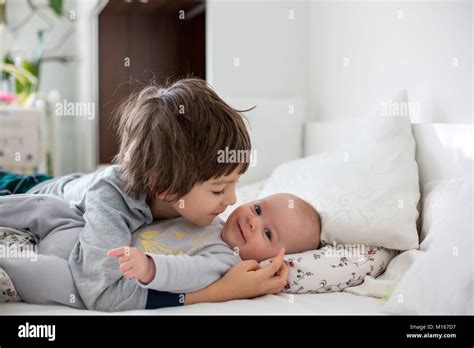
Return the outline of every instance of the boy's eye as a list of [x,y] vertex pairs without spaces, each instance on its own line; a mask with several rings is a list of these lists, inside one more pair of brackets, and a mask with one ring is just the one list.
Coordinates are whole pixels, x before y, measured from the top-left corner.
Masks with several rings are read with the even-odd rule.
[[270,229],[266,228],[265,227],[264,232],[265,234],[270,241],[272,240],[272,233]]
[[223,195],[225,190],[221,190],[223,191],[212,191],[213,194],[217,196]]
[[261,215],[261,208],[258,203],[255,203],[254,206],[255,211],[257,215]]

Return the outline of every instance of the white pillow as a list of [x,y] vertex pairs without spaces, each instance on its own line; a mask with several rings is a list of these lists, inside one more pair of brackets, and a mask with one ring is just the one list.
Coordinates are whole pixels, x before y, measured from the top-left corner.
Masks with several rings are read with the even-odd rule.
[[246,109],[256,106],[252,111],[242,113],[248,120],[248,128],[251,138],[253,154],[256,154],[255,159],[255,166],[250,166],[248,170],[240,179],[241,184],[250,183],[264,179],[268,177],[273,169],[280,164],[290,160],[296,159],[302,157],[302,142],[304,123],[304,106],[302,98],[298,97],[290,98],[268,99],[248,99],[223,97],[225,101],[234,108],[239,109]]
[[403,277],[393,292],[391,297],[384,307],[384,311],[393,314],[473,314],[473,264],[472,260],[473,250],[472,230],[473,224],[472,217],[473,207],[472,178],[468,178],[459,189],[459,181],[451,181],[438,183],[427,197],[425,202],[436,201],[436,204],[430,204],[423,207],[425,217],[430,215],[429,222],[429,226],[424,225],[426,237],[420,245],[423,254],[418,257]]
[[435,221],[443,211],[440,211],[443,201],[452,199],[459,195],[464,183],[464,179],[450,179],[444,180],[431,181],[425,184],[423,188],[423,206],[421,214],[422,216],[422,226],[420,236],[421,250],[426,250],[434,236],[428,235],[431,233],[435,233],[437,229],[431,229]]
[[417,204],[420,197],[417,166],[415,160],[415,145],[408,117],[379,117],[341,123],[340,126],[351,130],[349,139],[333,151],[285,163],[276,168],[260,193],[260,197],[279,192],[288,192],[299,196],[314,205],[321,215],[322,221],[321,240],[323,244],[362,244],[370,246],[381,246],[391,249],[405,250],[418,247],[418,235],[416,227],[416,221],[418,217]]

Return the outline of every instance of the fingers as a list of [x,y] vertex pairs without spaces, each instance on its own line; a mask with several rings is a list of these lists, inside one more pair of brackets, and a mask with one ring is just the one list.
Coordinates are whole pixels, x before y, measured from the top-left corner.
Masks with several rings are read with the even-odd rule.
[[279,272],[279,277],[281,277],[286,283],[288,279],[288,277],[289,269],[286,263],[284,262]]
[[259,263],[255,260],[244,260],[246,261],[241,261],[240,264],[246,271],[255,271],[260,269],[261,268]]
[[279,280],[277,290],[278,288],[278,292],[281,292],[285,287],[288,283],[288,275],[289,271],[288,267],[285,262],[283,262],[281,267],[276,278]]
[[270,292],[270,293],[274,294],[279,293],[284,289],[287,284],[288,274],[288,269],[287,264],[283,263],[281,268],[276,276],[269,280]]
[[130,250],[131,248],[127,246],[123,246],[118,248],[112,249],[107,252],[107,256],[130,256]]
[[271,263],[262,268],[257,272],[263,272],[265,277],[270,278],[274,276],[278,271],[283,263],[283,257],[285,251],[283,247],[278,253],[276,257],[273,259]]
[[259,270],[255,271],[258,275],[257,278],[261,280],[260,283],[262,287],[261,289],[264,294],[276,294],[282,291],[287,284],[288,270],[287,266],[283,259],[284,253],[283,247],[278,253],[276,257],[272,261],[272,262]]
[[131,278],[135,277],[135,270],[133,269],[132,254],[133,248],[127,246],[123,246],[118,248],[112,249],[107,252],[107,256],[111,257],[112,256],[119,257],[118,261],[119,263],[119,268],[124,277]]
[[131,260],[131,256],[120,256],[118,262],[119,260],[119,264],[121,264],[127,262]]
[[128,271],[132,269],[133,267],[133,263],[131,262],[125,262],[127,263],[122,263],[119,268],[121,273],[123,274]]
[[135,272],[133,270],[129,270],[129,271],[123,273],[123,276],[126,278],[135,278],[136,276],[135,277]]

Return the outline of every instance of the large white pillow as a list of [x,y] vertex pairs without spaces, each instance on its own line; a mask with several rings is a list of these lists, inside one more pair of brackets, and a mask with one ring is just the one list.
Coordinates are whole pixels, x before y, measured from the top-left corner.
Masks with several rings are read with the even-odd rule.
[[320,212],[322,220],[321,242],[328,244],[363,244],[369,246],[381,246],[391,249],[405,250],[418,247],[418,237],[416,222],[418,217],[417,204],[420,197],[417,166],[415,160],[415,145],[409,117],[379,117],[341,123],[340,126],[352,130],[346,142],[338,146],[336,150],[285,163],[276,168],[260,193],[260,197],[279,192],[287,192],[295,194],[309,201]]
[[458,180],[452,180],[426,184],[428,193],[423,207],[424,239],[420,245],[421,253],[405,274],[393,292],[391,297],[384,307],[384,311],[393,314],[473,314],[473,237],[472,233],[473,225],[473,193],[472,176],[461,184]]
[[433,227],[439,216],[445,214],[442,210],[444,201],[454,199],[460,194],[464,184],[464,179],[457,179],[451,179],[431,181],[425,184],[423,188],[422,222],[422,226],[420,236],[420,249],[426,251],[426,250],[431,242],[435,237],[433,234],[437,232],[439,229]]
[[284,162],[295,159],[300,158],[303,152],[302,143],[304,124],[304,104],[302,98],[298,97],[273,99],[267,98],[258,99],[256,98],[237,98],[223,97],[228,104],[237,109],[248,109],[255,106],[253,110],[243,113],[248,121],[247,125],[251,138],[254,160],[248,170],[240,179],[240,183],[244,184],[258,181],[267,178],[275,167]]

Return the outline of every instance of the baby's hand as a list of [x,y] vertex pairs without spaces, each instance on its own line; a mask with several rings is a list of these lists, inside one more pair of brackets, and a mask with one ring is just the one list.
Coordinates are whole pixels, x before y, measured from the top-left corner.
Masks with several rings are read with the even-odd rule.
[[119,257],[119,264],[120,270],[124,277],[129,278],[135,278],[145,285],[151,282],[155,276],[155,265],[151,257],[147,256],[140,250],[134,247],[128,247],[124,246],[107,251],[107,256],[115,256]]

